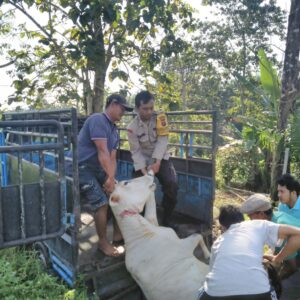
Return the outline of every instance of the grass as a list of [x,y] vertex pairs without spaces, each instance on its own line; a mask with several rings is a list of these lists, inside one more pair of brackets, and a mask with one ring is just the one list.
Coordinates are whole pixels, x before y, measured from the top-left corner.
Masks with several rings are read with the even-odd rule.
[[33,251],[27,250],[20,248],[14,248],[10,249],[5,249],[0,251],[0,299],[9,300],[22,299],[27,300],[47,299],[55,300],[64,299],[62,300],[71,299],[87,299],[84,287],[81,287],[77,290],[72,290],[57,277],[49,275],[42,267],[39,260],[36,257],[36,253]]

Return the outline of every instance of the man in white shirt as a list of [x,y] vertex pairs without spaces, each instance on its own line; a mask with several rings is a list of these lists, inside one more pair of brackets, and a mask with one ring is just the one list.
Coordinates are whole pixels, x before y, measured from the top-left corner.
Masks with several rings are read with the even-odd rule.
[[263,249],[265,244],[274,248],[278,239],[288,238],[288,242],[277,255],[268,258],[275,263],[279,263],[287,256],[294,252],[300,245],[300,229],[285,225],[276,224],[268,221],[262,220],[245,221],[242,214],[237,207],[229,205],[221,208],[220,212],[219,221],[225,232],[214,242],[211,250],[210,271],[207,276],[204,285],[204,290],[199,299],[202,300],[225,299],[230,300],[271,300],[271,290],[268,275],[262,264],[263,256]]
[[[251,220],[266,220],[271,221],[278,224],[284,224],[294,226],[300,228],[300,219],[286,211],[273,211],[271,203],[265,195],[261,194],[254,194],[247,198],[240,208],[240,211],[247,214]],[[300,248],[296,252],[286,258],[283,265],[280,269],[279,274],[280,278],[283,279],[287,278],[296,272],[300,266]],[[287,174],[282,177],[285,181],[286,184],[287,182],[286,178],[292,177],[291,176],[287,177]],[[276,253],[282,248],[277,248],[275,252]],[[291,181],[297,183],[293,178]],[[283,185],[279,188],[283,190]],[[293,196],[297,196],[295,191]],[[280,192],[279,195],[284,197]],[[290,189],[291,184],[288,184]]]

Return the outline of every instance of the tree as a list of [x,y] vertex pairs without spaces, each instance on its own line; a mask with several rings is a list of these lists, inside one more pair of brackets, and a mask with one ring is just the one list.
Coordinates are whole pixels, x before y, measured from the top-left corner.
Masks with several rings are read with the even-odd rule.
[[204,22],[199,23],[202,32],[209,32],[209,35],[198,39],[199,48],[202,48],[207,53],[208,59],[212,59],[222,71],[223,75],[228,81],[235,80],[235,90],[237,91],[240,104],[240,113],[245,114],[246,109],[245,101],[247,101],[246,89],[240,81],[240,78],[246,79],[252,77],[253,72],[255,72],[256,66],[258,60],[257,55],[259,49],[263,48],[269,56],[272,55],[273,62],[278,63],[273,52],[270,40],[270,36],[276,36],[283,40],[284,24],[284,15],[281,9],[276,5],[276,1],[250,0],[243,1],[233,0],[209,0],[204,2],[215,7],[215,14],[219,17],[221,21],[208,23]]
[[[28,53],[27,57],[20,64],[27,65],[25,69],[17,65],[17,73],[21,74],[15,85],[20,95],[29,91],[36,97],[38,90],[40,95],[50,89],[57,89],[65,81],[72,81],[76,85],[81,84],[83,88],[83,102],[85,109],[88,114],[95,111],[101,111],[103,107],[104,88],[109,66],[112,65],[112,70],[109,75],[112,80],[117,77],[127,82],[130,75],[125,67],[131,66],[135,71],[144,74],[153,70],[163,56],[170,56],[181,51],[185,45],[182,39],[176,37],[175,32],[179,24],[184,29],[188,28],[192,21],[192,14],[188,5],[179,0],[166,1],[162,0],[83,0],[79,1],[63,0],[52,1],[30,0],[17,1],[13,0],[4,0],[3,5],[10,5],[28,17],[37,27],[36,32],[28,29],[22,34],[38,42],[31,51],[27,49],[21,51]],[[31,14],[33,6],[47,22],[43,24]],[[32,72],[38,71],[42,77],[32,81]],[[20,59],[20,52],[16,51],[10,55]],[[46,71],[46,76],[41,75]],[[73,88],[69,91],[74,93]]]
[[285,133],[287,126],[290,113],[294,112],[296,99],[299,98],[300,92],[300,79],[299,74],[300,70],[299,65],[300,37],[300,1],[292,0],[291,3],[288,25],[288,30],[286,44],[285,56],[282,79],[282,86],[277,127],[278,131],[282,134],[282,137],[278,143],[276,151],[274,153],[272,165],[271,188],[273,199],[277,199],[277,187],[276,182],[282,171],[281,165],[282,166],[285,143]]
[[191,41],[189,47],[185,48],[180,54],[166,59],[160,65],[160,73],[156,74],[157,86],[154,90],[159,91],[160,87],[163,92],[167,91],[173,99],[181,98],[176,101],[178,108],[207,109],[219,109],[222,115],[246,115],[249,104],[253,103],[253,96],[244,85],[246,81],[255,82],[253,79],[258,60],[257,53],[259,48],[263,48],[275,65],[279,65],[273,52],[269,36],[276,36],[283,39],[285,17],[283,11],[272,1],[249,0],[245,1],[229,0],[211,0],[203,2],[214,7],[214,12],[218,17],[218,21],[211,21],[203,20],[196,23],[195,30],[190,36]]

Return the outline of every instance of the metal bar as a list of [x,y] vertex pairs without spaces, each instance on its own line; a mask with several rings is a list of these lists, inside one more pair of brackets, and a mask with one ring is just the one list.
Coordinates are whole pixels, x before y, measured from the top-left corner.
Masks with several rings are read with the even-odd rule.
[[[1,179],[0,183],[3,187],[7,186],[7,176],[6,155],[5,153],[1,153],[0,155],[1,163]],[[0,132],[0,146],[1,146],[5,145],[4,134],[3,132]]]
[[[51,152],[49,152],[45,150],[44,152],[43,150],[44,155],[47,155],[53,157],[58,157],[58,155]],[[17,146],[18,146],[18,144],[10,142],[7,142],[8,145]],[[72,158],[70,157],[65,157],[65,160],[72,161]],[[40,143],[43,144],[43,142]],[[52,150],[51,148],[50,150]]]
[[51,254],[51,260],[55,263],[62,269],[63,269],[66,274],[71,278],[73,278],[74,274],[73,270],[72,270],[64,263],[58,258],[60,257],[58,257],[53,254]]
[[213,120],[213,126],[212,145],[213,149],[212,154],[212,196],[212,204],[210,208],[211,209],[210,214],[210,223],[209,225],[211,230],[212,230],[213,222],[213,205],[215,198],[215,190],[216,184],[215,180],[216,172],[216,164],[215,159],[216,161],[217,142],[217,129],[218,131],[217,124],[217,113],[218,112],[214,111],[212,116]]
[[[22,243],[31,243],[36,241],[39,240],[39,241],[46,240],[54,238],[58,237],[56,236],[60,236],[66,231],[64,230],[66,229],[62,228],[56,232],[50,234],[49,233],[45,239],[45,237],[44,235],[34,236],[35,237],[26,238],[22,240]],[[17,241],[12,241],[6,242],[3,244],[3,248],[11,247],[16,246],[17,246],[20,244],[20,240],[15,240]]]
[[73,287],[74,285],[74,283],[71,278],[68,277],[64,271],[64,270],[61,269],[57,264],[53,263],[52,266],[55,271],[62,277],[62,279],[66,281],[69,286]]
[[66,131],[67,141],[66,145],[68,148],[68,150],[70,150],[71,140],[72,134],[71,129],[72,128],[68,126],[67,128],[66,126]]
[[[171,133],[186,133],[203,134],[211,134],[214,132],[211,130],[183,130],[177,129],[179,130],[171,129],[168,131]],[[126,130],[128,129],[120,127],[122,128],[119,128],[120,131],[128,131]]]
[[58,130],[58,134],[63,135],[63,128],[61,124],[55,120],[23,120],[21,121],[17,120],[19,121],[0,121],[0,127],[21,127],[23,128],[25,126],[50,126],[48,125],[55,126]]
[[[178,116],[187,115],[211,115],[215,112],[212,110],[199,110],[197,111],[178,111],[166,112],[166,115],[175,116],[180,115]],[[124,115],[129,116],[134,116],[137,114],[135,113],[127,113]]]
[[60,213],[61,211],[60,217],[62,225],[66,214],[66,182],[65,173],[64,152],[64,130],[62,126],[58,122],[56,123],[60,125],[60,131],[58,135],[57,142],[57,143],[62,146],[60,148],[56,148],[58,152],[58,169],[57,167],[58,173],[58,180],[60,184],[60,196],[61,208]]
[[22,152],[32,151],[47,150],[55,150],[55,149],[59,150],[63,148],[63,143],[59,143],[57,144],[53,144],[35,145],[31,145],[13,146],[4,146],[0,147],[0,153]]
[[[34,140],[32,134],[29,138],[30,143],[31,145],[34,144],[35,140],[35,138]],[[31,163],[33,160],[32,151],[29,153],[30,161]]]
[[71,231],[72,245],[73,249],[72,254],[73,266],[74,264],[76,271],[79,267],[79,259],[78,261],[79,251],[78,238],[81,221],[80,218],[81,214],[80,203],[79,180],[78,161],[78,141],[77,137],[78,133],[78,124],[77,111],[73,108],[71,111],[71,122],[72,126],[71,131],[71,136],[72,158],[73,163],[72,164],[73,181],[72,188],[73,209],[73,213],[75,218],[74,230]]
[[3,219],[2,204],[2,187],[0,183],[0,245],[1,249],[4,241],[3,230]]
[[40,182],[39,180],[40,186],[40,197],[41,201],[40,205],[42,224],[42,234],[45,235],[47,231],[46,228],[46,210],[45,191],[45,187],[44,168],[45,167],[44,156],[43,151],[39,151],[39,168]]
[[188,133],[186,132],[184,136],[184,144],[181,144],[184,146],[185,150],[185,157],[188,158],[189,156],[189,149],[188,145],[189,145]]
[[41,133],[29,131],[23,132],[25,131],[21,131],[11,130],[7,129],[6,131],[10,133],[15,134],[22,136],[27,136],[44,137],[57,138],[57,134]]
[[168,143],[169,146],[182,147],[182,146],[195,149],[203,149],[212,151],[213,149],[212,147],[208,146],[202,146],[196,145],[186,144],[182,143],[184,144],[172,143]]
[[60,122],[60,124],[61,124],[65,127],[71,127],[72,126],[71,122]]
[[20,220],[21,222],[21,235],[22,239],[24,239],[26,238],[26,234],[25,225],[26,227],[25,220],[25,210],[24,195],[23,182],[23,178],[22,159],[21,154],[19,151],[18,156],[18,169],[19,187],[19,191],[21,210]]
[[212,115],[214,111],[212,110],[200,110],[196,111],[176,111],[168,112],[165,114],[174,116],[178,115],[180,116],[183,115]]
[[188,148],[189,146],[189,156],[192,157],[193,155],[193,150],[194,146],[193,148],[194,133],[191,133],[190,136],[189,143]]
[[187,124],[202,125],[212,125],[212,121],[169,121],[169,124]]
[[187,133],[202,134],[211,134],[214,132],[211,130],[183,130],[177,129],[179,130],[172,129],[168,132],[173,133],[182,133],[180,132]]
[[[32,110],[31,109],[30,114],[46,114],[53,113],[57,112],[62,113],[70,112],[70,109],[54,109],[50,110]],[[2,115],[8,116],[9,115],[28,115],[28,111],[15,111],[13,112],[6,112]]]
[[183,133],[180,133],[180,146],[179,144],[180,148],[180,155],[179,155],[182,159],[183,157],[183,146],[184,140]]

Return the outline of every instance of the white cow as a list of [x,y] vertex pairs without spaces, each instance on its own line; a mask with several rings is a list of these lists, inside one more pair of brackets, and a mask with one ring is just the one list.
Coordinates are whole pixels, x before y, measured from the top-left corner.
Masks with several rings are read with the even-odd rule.
[[[208,272],[208,266],[197,259],[193,254],[194,249],[199,243],[202,248],[206,259],[210,254],[200,234],[196,234],[184,239],[179,239],[173,229],[158,226],[156,212],[156,207],[154,195],[155,187],[153,175],[149,174],[139,178],[127,181],[117,183],[115,189],[110,198],[110,205],[112,209],[122,233],[125,241],[125,262],[128,270],[139,285],[148,300],[197,300],[197,291],[201,287]],[[139,214],[143,209],[145,205],[145,212],[144,217]]]

